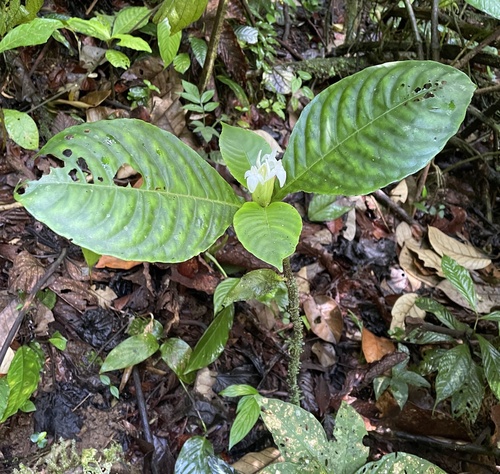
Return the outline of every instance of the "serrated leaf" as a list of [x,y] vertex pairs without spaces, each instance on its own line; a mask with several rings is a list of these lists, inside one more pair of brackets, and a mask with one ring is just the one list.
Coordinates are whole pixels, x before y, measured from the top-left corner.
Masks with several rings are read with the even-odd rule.
[[167,18],[158,24],[157,32],[158,40],[158,45],[161,58],[162,58],[165,69],[175,58],[180,45],[182,33],[180,32],[176,33],[175,35],[171,35],[170,27]]
[[149,16],[151,12],[147,7],[129,7],[127,8],[121,9],[117,15],[113,24],[112,35],[113,37],[117,37],[117,35],[126,34],[130,33],[130,32],[141,28],[147,24],[149,20]]
[[139,364],[151,356],[158,350],[159,346],[157,339],[153,334],[149,333],[132,336],[122,342],[109,353],[100,369],[100,373],[127,368]]
[[478,334],[476,334],[476,338],[478,339],[481,351],[484,372],[489,385],[494,395],[500,400],[500,352],[488,341]]
[[238,405],[236,417],[230,431],[229,446],[229,450],[242,440],[250,431],[257,421],[260,415],[260,407],[254,396],[246,396],[241,399]]
[[268,207],[262,207],[254,202],[246,202],[235,214],[233,223],[235,231],[242,245],[251,253],[258,258],[282,271],[283,259],[291,255],[295,250],[299,239],[302,226],[302,221],[300,215],[291,205],[281,202],[272,202]]
[[469,349],[467,345],[461,344],[445,352],[438,361],[438,374],[435,381],[436,397],[436,405],[450,396],[461,388],[464,384],[468,376],[472,362]]
[[497,19],[500,19],[500,3],[496,0],[465,0],[468,4],[484,12]]
[[288,194],[299,190],[324,194],[342,194],[349,195],[366,194],[418,171],[443,148],[450,137],[454,135],[463,119],[475,87],[467,76],[454,68],[431,61],[403,61],[366,68],[360,72],[342,80],[323,91],[304,109],[291,135],[288,147],[283,158],[283,165],[287,173],[287,184],[277,192],[276,199],[281,199]]
[[[190,358],[192,353],[191,347],[184,341],[178,338],[168,338],[160,347],[160,349],[162,358],[169,367],[181,380],[185,381],[183,377]],[[190,377],[189,383],[193,382],[193,377]]]
[[137,37],[127,34],[117,34],[112,37],[118,40],[117,46],[129,48],[134,50],[141,51],[152,52],[151,48],[147,42],[141,38]]
[[102,17],[96,17],[86,20],[79,18],[74,17],[67,20],[66,24],[68,28],[76,32],[99,39],[103,41],[109,41],[111,38],[111,27],[109,23]]
[[154,18],[154,22],[158,23],[167,17],[172,28],[171,29],[173,35],[201,17],[207,5],[208,0],[192,0],[188,1],[182,0],[169,0],[162,3]]
[[477,297],[473,281],[469,273],[465,268],[461,266],[453,259],[446,255],[443,255],[441,264],[442,270],[445,276],[468,302],[469,306],[475,310],[477,310]]
[[246,180],[244,176],[247,171],[250,170],[251,166],[255,165],[260,152],[263,155],[272,153],[271,147],[266,140],[255,132],[232,126],[222,123],[222,131],[219,144],[222,156],[230,172],[237,181],[244,186],[246,186]]
[[426,460],[414,455],[400,452],[385,455],[381,460],[369,463],[355,472],[355,474],[385,474],[389,473],[394,474],[403,474],[407,473],[416,474],[445,474],[447,473],[435,465]]
[[193,350],[189,363],[185,370],[185,374],[207,366],[216,360],[223,351],[227,342],[228,336],[233,324],[234,310],[233,305],[223,309],[212,322],[200,339]]
[[259,398],[262,411],[261,416],[267,428],[271,433],[276,445],[280,447],[280,451],[286,462],[297,463],[303,468],[303,472],[312,472],[305,470],[306,466],[319,472],[332,462],[329,456],[328,441],[322,426],[312,414],[295,405],[277,399]]
[[130,66],[130,59],[123,53],[119,51],[108,49],[105,54],[106,59],[116,68],[128,69]]
[[33,150],[39,147],[39,133],[36,124],[32,118],[26,113],[15,110],[7,109],[3,109],[4,120],[5,126],[8,134],[11,139],[20,146],[26,149]]
[[465,268],[469,270],[475,270],[484,268],[490,264],[491,260],[485,257],[485,255],[471,245],[462,243],[455,239],[447,235],[438,229],[432,226],[428,226],[428,237],[431,244],[434,249],[440,256],[447,255],[452,258]]
[[[40,378],[40,372],[42,368],[42,364],[39,356],[34,350],[27,346],[22,346],[16,352],[9,368],[6,379],[9,389],[8,391],[9,395],[6,407],[0,420],[0,423],[4,422],[7,418],[16,413],[25,403],[36,389]],[[4,387],[2,391],[7,391]]]
[[351,406],[343,401],[337,414],[333,434],[336,442],[330,442],[330,447],[329,466],[333,466],[327,471],[339,474],[350,474],[365,463],[369,453],[369,448],[363,445],[363,439],[367,432],[362,418]]
[[58,20],[43,18],[35,18],[27,23],[22,24],[9,31],[0,42],[0,53],[16,48],[26,46],[31,46],[46,43],[54,31],[63,27],[63,23]]
[[[40,152],[53,155],[65,162],[65,167],[52,169],[51,173],[38,181],[28,182],[24,194],[16,193],[16,199],[22,203],[28,211],[55,231],[76,243],[97,253],[110,255],[126,260],[161,262],[182,262],[206,250],[229,226],[236,211],[240,206],[240,200],[218,173],[195,152],[171,134],[140,120],[119,119],[80,125],[67,129],[53,137]],[[141,175],[144,182],[140,188],[115,186],[113,179],[118,169],[127,163]],[[77,162],[82,156],[93,176],[94,184],[87,183],[85,174]],[[75,182],[71,176],[72,170],[76,170]]]
[[342,216],[354,207],[354,205],[347,206],[343,205],[339,202],[339,196],[335,195],[330,195],[314,194],[312,197],[308,207],[308,218],[314,222],[321,222],[334,220]]

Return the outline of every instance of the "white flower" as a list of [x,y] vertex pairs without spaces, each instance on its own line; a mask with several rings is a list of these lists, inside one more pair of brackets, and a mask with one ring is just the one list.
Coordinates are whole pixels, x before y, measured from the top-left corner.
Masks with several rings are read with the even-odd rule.
[[263,150],[260,150],[255,165],[251,166],[251,169],[246,172],[244,176],[247,182],[247,187],[250,192],[253,193],[259,184],[263,184],[276,177],[278,178],[280,186],[283,187],[286,179],[286,172],[281,161],[276,160],[277,149],[274,149],[271,153],[261,156]]

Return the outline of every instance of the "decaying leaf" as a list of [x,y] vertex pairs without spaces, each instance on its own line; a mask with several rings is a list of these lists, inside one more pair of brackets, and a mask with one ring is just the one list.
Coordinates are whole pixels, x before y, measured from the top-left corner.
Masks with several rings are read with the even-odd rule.
[[318,295],[314,297],[307,295],[303,303],[303,308],[312,330],[316,335],[325,341],[332,343],[337,343],[340,339],[343,328],[343,320],[341,312],[335,300],[325,295]]
[[[482,314],[491,312],[494,307],[498,307],[500,299],[500,287],[496,286],[497,287],[476,284],[475,287],[477,295],[477,311]],[[437,286],[437,288],[443,291],[450,300],[466,308],[473,310],[462,296],[448,280],[442,280]]]
[[375,335],[367,329],[363,327],[362,334],[362,350],[366,360],[369,363],[375,362],[381,359],[386,355],[395,352],[396,348],[394,344],[388,339],[384,337],[379,337]]
[[404,203],[405,203],[408,197],[408,186],[405,179],[401,181],[391,190],[390,195],[391,200],[397,203],[399,202]]
[[328,343],[316,341],[312,346],[311,349],[318,359],[318,360],[322,367],[329,367],[333,366],[337,362],[337,358],[334,346]]
[[[406,272],[409,277],[426,284],[431,287],[435,287],[440,281],[438,277],[434,275],[425,275],[421,273],[415,263],[413,254],[412,253],[406,244],[405,244],[402,249],[399,256],[399,263],[402,269]],[[418,289],[418,286],[411,282],[414,289]]]
[[257,453],[254,452],[246,454],[245,456],[231,466],[237,471],[242,474],[255,474],[259,472],[264,468],[276,462],[282,462],[283,459],[278,449],[274,448],[267,448]]
[[10,270],[9,279],[9,292],[16,293],[21,291],[29,293],[42,276],[44,275],[45,271],[43,267],[36,258],[26,251],[21,251],[14,260],[12,269]]
[[428,237],[431,244],[434,249],[440,256],[447,255],[457,261],[460,265],[469,270],[475,270],[487,267],[492,261],[472,245],[462,243],[448,236],[435,227],[429,226],[428,231]]
[[425,319],[425,311],[419,308],[415,304],[415,302],[418,297],[417,293],[407,293],[409,294],[402,295],[396,302],[393,307],[391,312],[392,318],[390,329],[400,328],[405,329],[405,318],[409,316],[415,318]]

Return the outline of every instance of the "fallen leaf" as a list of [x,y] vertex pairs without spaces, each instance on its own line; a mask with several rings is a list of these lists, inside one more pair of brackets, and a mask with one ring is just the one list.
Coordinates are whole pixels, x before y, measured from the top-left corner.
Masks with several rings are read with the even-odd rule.
[[312,345],[311,349],[318,359],[318,360],[322,367],[332,367],[337,362],[337,358],[334,346],[328,343],[317,341]]
[[303,308],[312,330],[316,335],[325,341],[333,343],[337,343],[340,339],[343,328],[343,320],[341,312],[335,300],[325,295],[318,295],[314,297],[307,295],[303,302]]
[[[498,307],[500,299],[500,286],[491,286],[474,284],[477,295],[477,311],[482,314],[491,312],[494,307]],[[442,280],[437,286],[437,288],[444,292],[450,300],[463,307],[473,310],[462,296],[448,280]]]
[[377,336],[365,328],[363,326],[362,333],[362,350],[364,355],[367,362],[370,363],[378,361],[388,354],[395,352],[396,349],[394,344],[387,338]]
[[21,291],[29,293],[42,276],[44,275],[45,271],[43,267],[36,258],[26,251],[21,251],[14,260],[12,269],[10,270],[8,287],[10,292],[15,293]]
[[98,262],[95,266],[95,268],[108,268],[115,269],[128,270],[136,266],[141,264],[143,262],[132,261],[128,261],[122,260],[116,257],[108,256],[104,255],[100,257]]
[[408,316],[416,318],[425,319],[425,311],[419,308],[415,305],[415,301],[418,297],[417,293],[408,293],[398,298],[391,311],[392,319],[390,329],[400,328],[405,329],[405,320]]
[[401,203],[405,203],[408,197],[408,186],[405,179],[401,181],[391,190],[390,195],[391,200],[396,203],[401,202]]
[[262,451],[249,453],[231,466],[237,471],[242,474],[256,474],[266,467],[276,462],[284,461],[278,449],[274,448],[267,448]]

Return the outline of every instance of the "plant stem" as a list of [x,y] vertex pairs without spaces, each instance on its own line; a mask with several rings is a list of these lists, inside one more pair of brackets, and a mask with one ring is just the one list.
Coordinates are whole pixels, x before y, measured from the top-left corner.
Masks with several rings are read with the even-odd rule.
[[298,379],[301,363],[300,359],[303,348],[303,325],[299,310],[299,295],[296,280],[291,269],[290,258],[286,257],[283,262],[285,281],[287,287],[289,300],[289,311],[293,327],[293,331],[289,345],[289,352],[290,356],[287,381],[290,395],[290,402],[299,406],[301,393],[298,384]]

